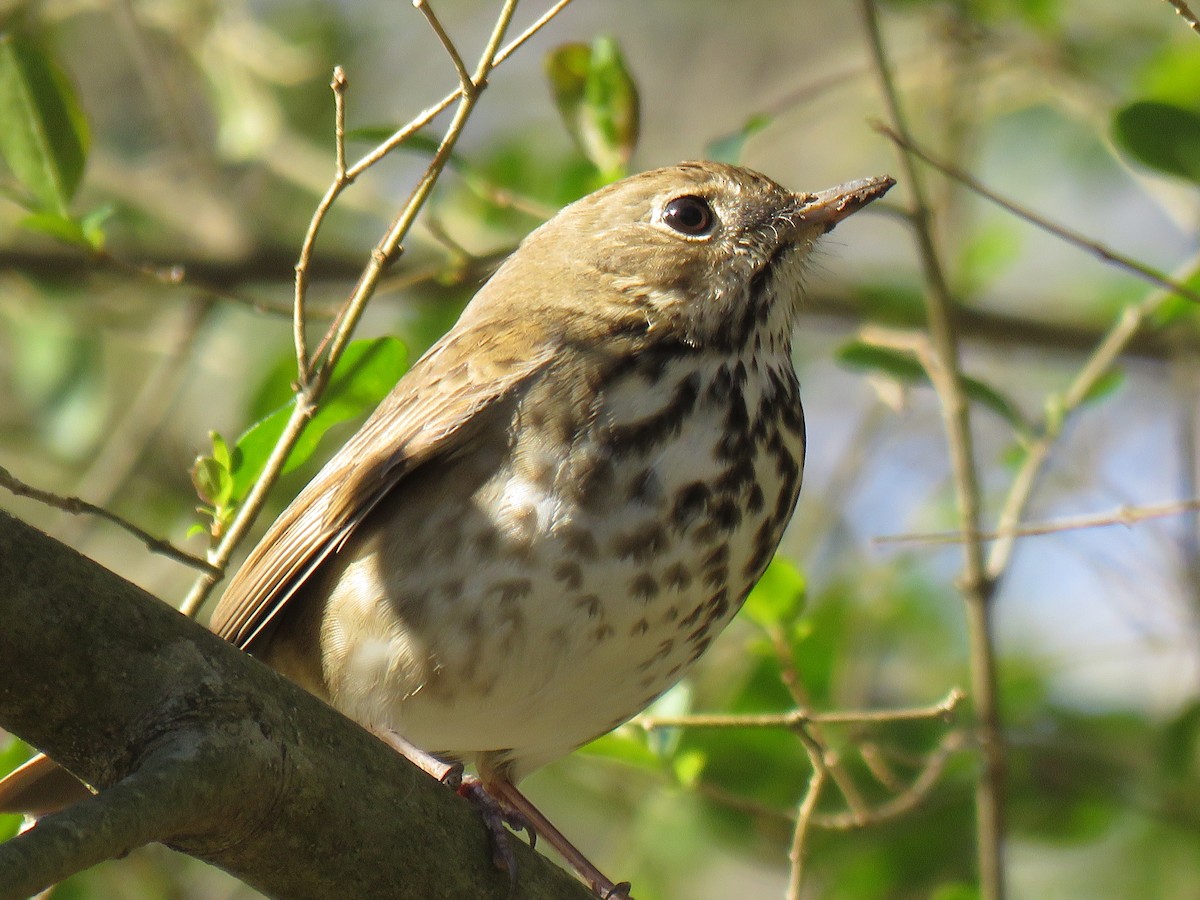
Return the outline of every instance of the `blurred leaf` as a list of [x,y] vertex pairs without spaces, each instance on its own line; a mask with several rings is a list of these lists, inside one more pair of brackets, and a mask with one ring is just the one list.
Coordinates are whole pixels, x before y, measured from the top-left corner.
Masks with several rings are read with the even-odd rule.
[[[319,406],[285,463],[283,472],[291,471],[309,459],[328,430],[338,424],[373,409],[397,383],[407,367],[407,352],[402,342],[392,336],[356,341],[348,345],[339,361]],[[233,467],[232,499],[239,504],[262,471],[290,416],[294,400],[289,400],[284,406],[252,426],[238,439]]]
[[1094,403],[1115,393],[1125,382],[1125,374],[1122,369],[1110,369],[1101,376],[1084,395],[1082,399],[1083,403]]
[[980,892],[976,885],[961,883],[939,885],[932,894],[930,900],[979,900]]
[[583,755],[611,760],[636,766],[642,768],[659,770],[662,765],[662,760],[647,743],[645,732],[635,726],[626,726],[603,736],[587,744],[577,752]]
[[672,769],[677,780],[683,787],[693,787],[699,782],[707,763],[707,757],[702,751],[694,749],[676,755],[672,762]]
[[100,226],[110,213],[109,209],[97,211],[82,218],[77,218],[56,212],[37,212],[25,217],[20,224],[26,229],[52,237],[69,245],[89,250],[97,250],[103,247],[105,234]]
[[[858,341],[852,341],[838,349],[837,358],[846,366],[863,371],[882,374],[904,384],[929,384],[929,378],[924,368],[914,355],[907,353]],[[1021,414],[1013,402],[995,388],[971,376],[961,375],[963,388],[969,398],[994,412],[1010,424],[1020,435],[1028,435],[1031,430],[1029,424]]]
[[923,290],[916,286],[897,282],[860,284],[855,288],[856,298],[863,304],[865,316],[874,322],[912,326],[925,323],[925,300]]
[[736,164],[740,162],[746,143],[749,138],[768,127],[774,119],[770,116],[765,114],[754,114],[738,130],[716,138],[709,142],[705,151],[706,158],[715,161]]
[[1172,719],[1166,723],[1163,729],[1159,757],[1163,772],[1170,777],[1200,779],[1200,702],[1193,701],[1187,705]]
[[1197,90],[1200,85],[1200,57],[1190,42],[1173,44],[1163,42],[1146,62],[1143,72],[1137,80],[1137,88],[1141,97],[1148,100],[1157,100],[1175,104],[1184,108],[1200,111],[1200,95]]
[[1113,122],[1113,138],[1128,154],[1146,166],[1168,174],[1184,178],[1194,183],[1200,183],[1200,114],[1169,103],[1154,101],[1140,101],[1127,105],[1115,114]]
[[859,341],[851,341],[837,350],[837,359],[846,366],[863,371],[883,374],[905,384],[928,384],[928,376],[923,366],[912,354],[881,347]]
[[1020,233],[1006,220],[998,220],[982,226],[974,233],[963,248],[959,263],[960,279],[965,282],[965,289],[969,294],[980,291],[997,278],[1019,258],[1021,247]]
[[[1162,301],[1154,311],[1151,320],[1154,327],[1164,327],[1182,322],[1186,320],[1195,328],[1200,322],[1200,305],[1178,294],[1171,294]],[[1200,269],[1193,269],[1185,278],[1179,279],[1183,285],[1194,290],[1200,290]]]
[[28,37],[7,33],[0,36],[0,153],[17,179],[35,200],[35,211],[56,213],[63,217],[83,175],[89,140],[87,124],[75,94],[62,70]]
[[639,98],[637,89],[615,39],[599,36],[590,46],[576,43],[561,46],[547,56],[545,66],[557,106],[569,132],[581,150],[608,179],[613,180],[625,175],[639,136]]
[[776,555],[762,577],[752,590],[743,608],[746,616],[761,627],[768,629],[792,623],[803,610],[805,602],[806,577],[794,564]]

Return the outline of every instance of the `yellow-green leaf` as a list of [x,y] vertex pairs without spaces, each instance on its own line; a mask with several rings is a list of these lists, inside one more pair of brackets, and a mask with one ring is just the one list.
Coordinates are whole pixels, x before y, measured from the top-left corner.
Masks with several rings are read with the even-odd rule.
[[28,37],[7,33],[0,36],[0,153],[16,178],[31,196],[30,209],[66,216],[69,203],[82,179],[89,140],[87,123],[74,91],[64,73],[36,43]]

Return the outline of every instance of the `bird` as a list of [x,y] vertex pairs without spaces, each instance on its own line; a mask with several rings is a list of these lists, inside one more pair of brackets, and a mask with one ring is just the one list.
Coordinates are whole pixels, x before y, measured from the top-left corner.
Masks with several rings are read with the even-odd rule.
[[748,168],[701,160],[645,171],[610,184],[569,205],[528,235],[466,306],[456,324],[417,361],[361,427],[277,518],[234,576],[211,616],[211,629],[307,689],[482,806],[493,829],[520,824],[555,847],[598,897],[628,897],[630,888],[603,875],[518,789],[523,777],[625,723],[680,680],[734,616],[775,553],[799,496],[807,435],[791,348],[805,277],[819,239],[845,218],[888,192],[895,180],[879,175],[815,193],[797,193]]

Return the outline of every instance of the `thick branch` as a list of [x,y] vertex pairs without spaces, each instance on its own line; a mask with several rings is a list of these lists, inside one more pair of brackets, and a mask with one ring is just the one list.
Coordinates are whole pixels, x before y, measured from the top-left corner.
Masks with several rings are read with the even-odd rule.
[[[66,812],[47,817],[32,831],[0,847],[0,898],[23,897],[66,873],[56,860],[84,866],[154,838],[222,868],[269,895],[284,898],[508,897],[509,878],[493,867],[489,838],[476,813],[464,802],[338,713],[144,592],[16,519],[0,513],[0,655],[0,725],[43,749],[85,780],[102,788],[100,795]],[[588,897],[570,876],[514,839],[522,898]]]

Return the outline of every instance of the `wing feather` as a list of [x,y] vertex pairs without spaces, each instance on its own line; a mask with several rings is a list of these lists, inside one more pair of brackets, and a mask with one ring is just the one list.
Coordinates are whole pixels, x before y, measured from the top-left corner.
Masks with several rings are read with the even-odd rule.
[[[454,330],[419,360],[345,446],[338,451],[273,524],[238,571],[214,611],[210,626],[215,633],[244,649],[250,646],[323,562],[340,547],[371,509],[419,465],[459,451],[473,434],[482,410],[521,391],[521,386],[553,358],[553,349],[544,342],[534,341],[535,352],[520,360],[502,351],[508,328]],[[528,348],[528,334],[522,342]]]

